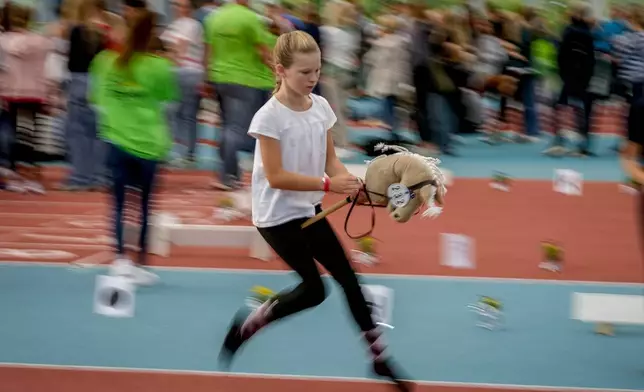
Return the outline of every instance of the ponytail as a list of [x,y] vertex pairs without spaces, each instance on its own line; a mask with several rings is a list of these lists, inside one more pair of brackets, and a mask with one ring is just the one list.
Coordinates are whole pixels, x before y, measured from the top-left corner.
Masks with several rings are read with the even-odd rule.
[[149,52],[152,39],[153,31],[156,21],[156,14],[146,9],[141,9],[128,26],[127,36],[123,50],[117,60],[117,64],[122,67],[127,67],[135,53]]

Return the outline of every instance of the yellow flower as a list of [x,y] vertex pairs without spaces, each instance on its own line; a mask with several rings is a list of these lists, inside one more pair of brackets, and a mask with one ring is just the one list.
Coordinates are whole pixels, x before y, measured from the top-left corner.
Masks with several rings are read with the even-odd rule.
[[274,295],[275,294],[272,290],[262,286],[255,286],[250,290],[253,292],[261,296],[269,297]]

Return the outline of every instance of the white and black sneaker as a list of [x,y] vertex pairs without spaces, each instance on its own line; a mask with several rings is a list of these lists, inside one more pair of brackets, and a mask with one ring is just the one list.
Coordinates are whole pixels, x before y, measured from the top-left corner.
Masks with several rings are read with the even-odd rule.
[[160,280],[159,276],[148,270],[140,266],[134,264],[131,260],[124,258],[119,258],[114,261],[110,267],[110,275],[115,276],[120,276],[130,280],[133,284],[147,286],[156,284]]

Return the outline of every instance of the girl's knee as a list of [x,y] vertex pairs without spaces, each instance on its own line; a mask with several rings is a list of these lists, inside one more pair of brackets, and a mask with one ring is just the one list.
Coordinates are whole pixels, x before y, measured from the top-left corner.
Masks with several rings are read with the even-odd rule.
[[312,307],[318,306],[324,302],[328,295],[324,282],[320,279],[319,281],[308,283],[304,283],[304,295],[309,306]]

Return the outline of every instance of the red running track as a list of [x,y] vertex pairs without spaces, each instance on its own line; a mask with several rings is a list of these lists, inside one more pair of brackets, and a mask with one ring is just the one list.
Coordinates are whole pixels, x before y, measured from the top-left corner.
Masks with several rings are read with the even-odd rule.
[[[487,180],[459,179],[451,189],[444,213],[436,220],[414,218],[406,224],[397,224],[388,217],[383,209],[376,209],[377,223],[374,231],[382,261],[375,267],[360,266],[361,272],[401,274],[475,276],[513,278],[554,279],[623,282],[639,282],[642,276],[635,217],[635,197],[619,192],[616,183],[586,183],[584,197],[572,197],[554,193],[548,181],[516,181],[511,192],[500,192],[490,188]],[[66,258],[61,254],[51,260],[32,259],[36,261],[67,262],[101,253],[109,258],[111,222],[107,196],[99,193],[72,193],[52,192],[45,196],[4,194],[0,200],[0,249],[46,249],[70,253]],[[176,213],[184,222],[206,224],[222,223],[212,217],[213,208],[222,194],[206,189],[207,177],[203,177],[203,189],[187,188],[183,184],[193,183],[201,177],[174,175],[166,176],[164,189],[157,195],[154,209]],[[247,257],[245,252],[233,249],[191,248],[173,247],[171,258],[151,257],[153,265],[219,268],[283,269],[282,263],[257,261]],[[456,270],[440,265],[439,239],[441,233],[466,234],[475,240],[477,268],[472,270]],[[539,243],[547,238],[563,244],[565,255],[565,266],[562,274],[554,274],[537,268],[542,256]],[[349,232],[355,235],[369,228],[371,211],[366,207],[355,208],[349,224]],[[343,231],[347,208],[331,215],[330,220],[348,248],[355,248],[355,244]],[[0,260],[17,260],[14,256],[0,252]],[[338,197],[328,197],[324,204],[332,203]],[[233,223],[249,225],[248,220]]]

